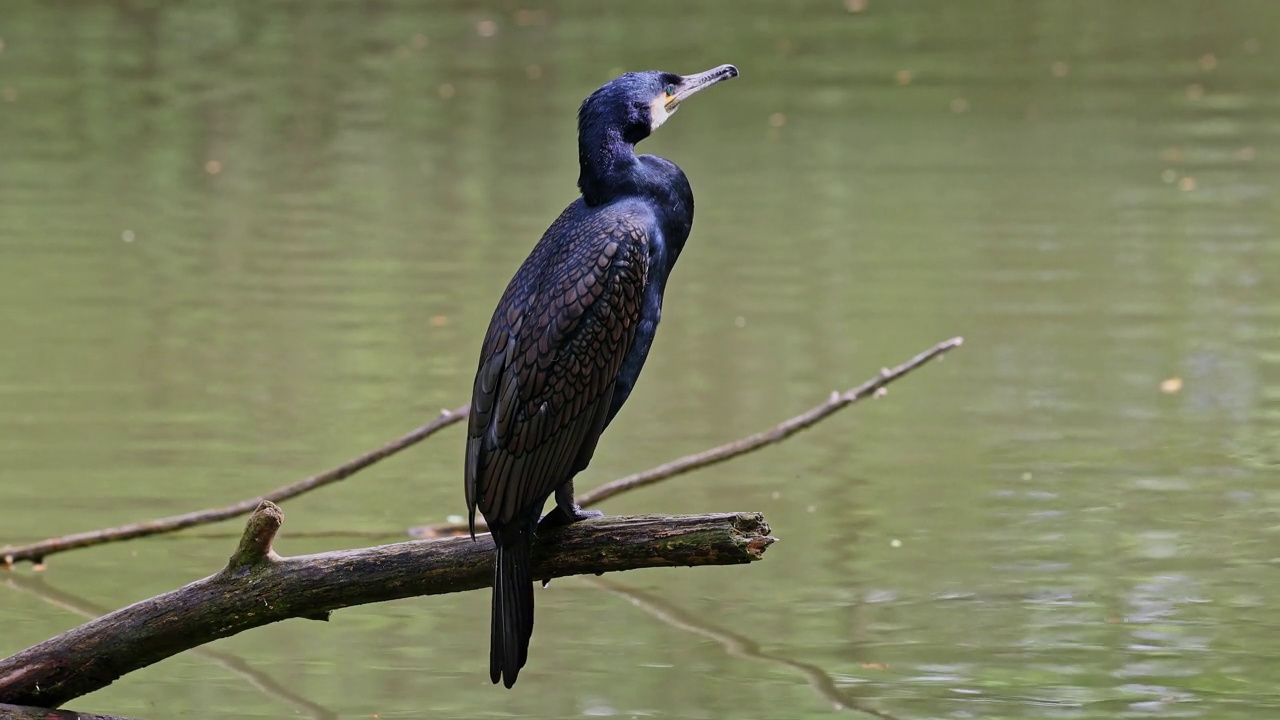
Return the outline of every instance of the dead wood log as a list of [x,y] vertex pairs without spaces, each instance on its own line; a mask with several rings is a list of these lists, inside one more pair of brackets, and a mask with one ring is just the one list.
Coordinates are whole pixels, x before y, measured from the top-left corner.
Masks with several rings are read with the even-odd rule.
[[[278,506],[264,501],[249,519],[241,542],[222,571],[176,590],[133,604],[0,661],[0,703],[52,708],[106,686],[123,675],[204,643],[288,618],[327,619],[334,609],[403,598],[478,589],[491,585],[493,544],[488,535],[420,541],[286,558],[278,556],[271,547],[284,518]],[[540,539],[533,550],[534,578],[541,579],[652,567],[744,564],[760,558],[773,541],[763,517],[755,512],[683,516],[598,517],[557,530]]]

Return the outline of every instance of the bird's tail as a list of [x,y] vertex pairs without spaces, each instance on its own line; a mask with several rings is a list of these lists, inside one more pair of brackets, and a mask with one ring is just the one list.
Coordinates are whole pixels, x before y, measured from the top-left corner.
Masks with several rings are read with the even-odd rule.
[[501,677],[506,688],[512,688],[520,669],[525,665],[533,627],[534,603],[530,553],[532,538],[529,532],[519,532],[504,538],[497,544],[493,584],[490,671],[491,681],[496,684]]

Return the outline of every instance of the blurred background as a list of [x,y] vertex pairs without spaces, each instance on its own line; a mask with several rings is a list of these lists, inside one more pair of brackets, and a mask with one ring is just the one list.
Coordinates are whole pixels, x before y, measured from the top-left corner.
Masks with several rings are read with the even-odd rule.
[[[734,62],[743,75],[698,97],[640,148],[681,164],[698,198],[696,226],[668,290],[663,329],[632,401],[606,434],[580,489],[764,428],[955,334],[966,347],[786,444],[606,503],[606,513],[763,510],[781,542],[752,567],[655,570],[558,582],[541,591],[530,663],[512,693],[487,681],[488,593],[423,598],[339,611],[329,625],[289,620],[170,659],[71,704],[79,709],[147,717],[815,717],[849,713],[894,718],[1264,717],[1280,706],[1280,624],[1271,608],[1280,589],[1280,251],[1274,190],[1280,179],[1280,3],[1257,1],[866,0],[651,2],[284,2],[7,0],[0,9],[0,545],[102,527],[239,500],[339,463],[467,401],[482,332],[505,283],[546,226],[576,194],[575,110],[586,94],[624,70],[695,71]],[[0,573],[0,656],[79,624],[76,604],[106,611],[207,575],[223,565],[241,525],[237,521],[192,533],[52,556],[47,572]],[[462,432],[458,426],[352,479],[290,502],[278,550],[289,555],[396,540],[407,527],[462,514]]]

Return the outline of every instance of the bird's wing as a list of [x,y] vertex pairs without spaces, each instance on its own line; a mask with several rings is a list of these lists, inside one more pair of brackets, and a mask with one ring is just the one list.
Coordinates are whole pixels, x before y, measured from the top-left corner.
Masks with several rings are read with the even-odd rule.
[[571,473],[585,465],[594,447],[612,396],[615,378],[632,344],[641,315],[648,264],[649,223],[623,213],[600,213],[578,224],[556,222],[514,278],[490,324],[473,389],[465,474],[468,507],[473,521],[477,506],[490,522],[506,523],[540,505]]

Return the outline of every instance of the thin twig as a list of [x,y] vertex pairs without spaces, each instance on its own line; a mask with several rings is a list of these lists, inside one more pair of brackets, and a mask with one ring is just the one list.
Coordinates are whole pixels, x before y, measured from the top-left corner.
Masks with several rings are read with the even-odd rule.
[[[40,565],[47,555],[117,541],[172,532],[191,527],[218,522],[249,513],[263,500],[280,502],[346,478],[371,465],[416,444],[467,416],[468,406],[444,412],[438,418],[383,446],[331,470],[279,488],[268,493],[223,507],[203,510],[122,526],[47,539],[32,544],[0,547],[0,567],[11,567],[14,563],[28,561]],[[957,337],[941,343],[892,369],[884,369],[875,377],[844,393],[834,392],[828,401],[765,431],[613,481],[581,495],[578,502],[585,507],[597,504],[615,495],[741,455],[781,441],[876,392],[931,360],[962,344],[963,338]],[[409,534],[418,537],[436,537],[460,534],[468,530],[464,523],[442,523],[410,529]],[[481,519],[476,527],[485,527]]]
[[732,656],[769,662],[793,669],[802,674],[813,688],[837,710],[857,712],[886,720],[897,720],[894,716],[884,711],[866,707],[839,688],[830,674],[817,666],[768,653],[760,649],[759,644],[754,640],[704,621],[666,601],[638,590],[605,580],[588,577],[585,581],[596,587],[617,595],[661,621],[680,630],[700,635],[718,643]]
[[[719,463],[780,442],[799,432],[812,426],[841,410],[867,397],[874,396],[891,383],[963,343],[963,337],[955,337],[938,344],[892,369],[886,368],[860,385],[844,392],[834,391],[827,401],[761,432],[700,452],[682,457],[659,466],[612,481],[580,495],[577,500],[582,507],[592,506],[624,492],[656,483],[687,472]],[[436,537],[460,534],[468,531],[467,523],[442,523],[409,529],[409,533],[416,537]],[[482,520],[477,519],[477,529],[485,527]]]
[[186,528],[218,522],[250,513],[263,501],[281,502],[326,485],[346,479],[357,472],[420,442],[438,431],[467,417],[469,405],[457,409],[444,411],[436,419],[377,449],[364,454],[328,471],[273,490],[261,496],[246,499],[224,507],[208,509],[116,527],[52,538],[25,545],[0,547],[0,567],[12,567],[15,562],[28,561],[40,565],[46,556],[65,551],[134,538],[173,532]]
[[[290,531],[289,536],[290,540],[309,539],[364,539],[374,541],[391,541],[404,536],[404,529],[361,530],[348,528],[342,529],[332,529],[305,531]],[[227,531],[209,530],[184,533],[180,536],[169,535],[158,539],[175,540],[209,540],[236,539],[242,537],[242,531]]]
[[794,434],[810,427],[840,410],[874,394],[896,380],[963,343],[963,338],[956,337],[939,344],[892,369],[882,369],[878,375],[843,393],[833,392],[826,402],[770,428],[747,437],[616,480],[582,494],[578,500],[582,506],[594,505],[623,492],[655,483],[686,472],[718,463],[782,441]]

